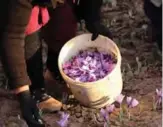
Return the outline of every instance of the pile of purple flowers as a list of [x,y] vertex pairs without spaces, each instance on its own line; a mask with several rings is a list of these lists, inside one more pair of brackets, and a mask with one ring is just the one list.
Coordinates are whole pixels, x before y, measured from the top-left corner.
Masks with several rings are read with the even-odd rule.
[[107,54],[109,53],[101,52],[100,52],[95,49],[96,50],[87,51],[89,50],[80,51],[77,55],[73,57],[68,61],[64,64],[63,65],[63,69],[64,73],[70,77],[71,78],[77,81],[84,82],[91,82],[96,81],[103,78],[111,72],[114,68],[117,62],[117,61],[114,56]]

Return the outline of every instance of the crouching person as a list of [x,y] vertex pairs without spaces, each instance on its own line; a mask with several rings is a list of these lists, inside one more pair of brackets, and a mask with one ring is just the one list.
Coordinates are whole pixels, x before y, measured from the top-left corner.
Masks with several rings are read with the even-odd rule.
[[[46,8],[48,6],[55,5],[57,1],[55,0],[6,0],[1,2],[0,6],[1,10],[0,13],[3,18],[1,19],[0,24],[1,50],[2,59],[7,75],[9,79],[9,83],[12,88],[17,96],[20,103],[21,112],[29,127],[43,127],[45,126],[43,122],[39,113],[39,109],[45,110],[55,111],[60,110],[63,104],[50,96],[46,93],[43,72],[42,56],[41,49],[41,45],[39,35],[38,37],[40,28],[48,22],[49,18],[48,12]],[[61,4],[64,1],[58,0]]]

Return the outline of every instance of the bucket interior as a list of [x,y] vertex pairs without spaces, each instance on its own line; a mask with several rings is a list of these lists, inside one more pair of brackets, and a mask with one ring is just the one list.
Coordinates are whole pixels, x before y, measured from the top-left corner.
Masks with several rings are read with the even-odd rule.
[[[82,50],[86,50],[90,48],[98,48],[96,49],[100,52],[107,52],[108,54],[112,54],[116,57],[117,61],[116,66],[121,63],[121,58],[118,47],[117,47],[115,43],[109,39],[105,37],[100,35],[95,41],[91,41],[91,34],[82,34],[72,39],[65,44],[62,48],[59,55],[58,63],[59,69],[62,75],[65,80],[71,80],[71,82],[77,82],[69,77],[63,72],[62,65],[74,56],[75,56]],[[89,82],[89,84],[92,83],[94,82]],[[80,82],[76,83],[79,84],[80,84]],[[96,82],[99,81],[98,79]],[[113,68],[112,72],[114,70]]]

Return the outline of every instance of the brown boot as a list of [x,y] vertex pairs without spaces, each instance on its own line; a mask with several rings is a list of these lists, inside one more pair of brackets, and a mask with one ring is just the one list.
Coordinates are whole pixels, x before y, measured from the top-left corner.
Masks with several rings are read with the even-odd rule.
[[62,106],[62,103],[55,99],[56,98],[51,97],[50,98],[46,100],[39,103],[38,104],[39,109],[43,111],[44,112],[52,112],[61,110]]
[[53,112],[61,110],[62,106],[62,103],[54,98],[50,96],[46,93],[44,89],[40,90],[42,91],[37,91],[33,92],[33,96],[36,101],[37,101],[39,109],[44,112]]

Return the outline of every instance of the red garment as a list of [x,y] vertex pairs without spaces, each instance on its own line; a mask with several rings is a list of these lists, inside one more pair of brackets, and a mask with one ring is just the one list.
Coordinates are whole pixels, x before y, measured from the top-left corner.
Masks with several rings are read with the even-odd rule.
[[41,12],[40,12],[42,16],[42,20],[43,24],[39,24],[38,21],[39,14],[40,8],[39,10],[40,7],[39,6],[35,6],[32,10],[30,19],[25,32],[27,36],[28,35],[32,33],[37,31],[38,30],[48,22],[50,18],[49,19],[49,14],[47,8],[42,8],[41,6]]

